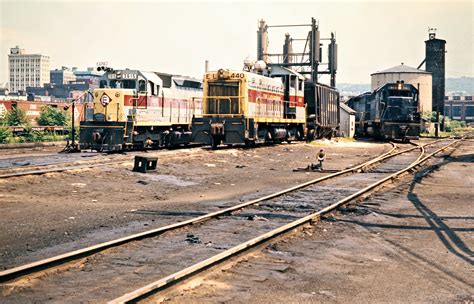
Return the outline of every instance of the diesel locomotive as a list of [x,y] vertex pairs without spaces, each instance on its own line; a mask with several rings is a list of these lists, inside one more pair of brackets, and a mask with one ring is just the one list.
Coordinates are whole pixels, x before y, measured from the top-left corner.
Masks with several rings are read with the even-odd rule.
[[204,74],[203,86],[202,112],[194,114],[192,121],[192,138],[193,142],[210,145],[215,147],[221,143],[229,145],[238,144],[252,145],[266,142],[275,143],[305,139],[311,139],[322,136],[331,136],[339,124],[339,92],[331,87],[307,81],[304,76],[293,70],[283,67],[266,68],[264,62],[257,62],[253,71],[249,65],[245,71],[222,69]]
[[383,85],[372,92],[365,93],[356,97],[351,98],[347,103],[349,107],[356,111],[355,117],[356,123],[356,134],[363,136],[368,136],[380,139],[403,140],[415,139],[419,137],[421,120],[419,110],[418,91],[413,85],[404,83],[402,80],[395,83],[388,83]]
[[200,113],[202,100],[194,97],[202,95],[202,81],[193,78],[169,74],[136,70],[115,70],[109,69],[100,80],[100,88],[93,90],[93,107],[86,110],[86,119],[80,123],[80,148],[101,151],[117,151],[140,148],[151,148],[175,146],[189,143],[191,139],[190,125],[192,116]]

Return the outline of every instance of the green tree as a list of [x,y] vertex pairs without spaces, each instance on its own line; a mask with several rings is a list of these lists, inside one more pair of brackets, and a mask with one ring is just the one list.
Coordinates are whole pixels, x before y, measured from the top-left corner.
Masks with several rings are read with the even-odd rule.
[[446,118],[445,125],[445,131],[450,132],[452,132],[460,128],[464,128],[466,127],[466,123],[463,121],[449,120],[451,119]]
[[0,126],[0,144],[5,144],[9,142],[13,135],[13,134],[9,127],[4,126]]
[[2,113],[1,115],[0,113],[0,126],[5,126],[7,125],[6,118],[6,114]]
[[422,119],[426,120],[428,122],[436,122],[436,112],[426,111],[421,114]]
[[8,127],[4,126],[0,126],[0,144],[8,143],[10,139],[13,135],[11,131]]
[[29,121],[26,115],[26,112],[22,109],[17,107],[13,107],[5,116],[5,120],[7,125],[10,126],[25,126],[29,125]]
[[63,110],[49,106],[43,106],[41,109],[40,115],[38,119],[37,120],[39,125],[44,126],[66,126],[68,121],[66,112]]

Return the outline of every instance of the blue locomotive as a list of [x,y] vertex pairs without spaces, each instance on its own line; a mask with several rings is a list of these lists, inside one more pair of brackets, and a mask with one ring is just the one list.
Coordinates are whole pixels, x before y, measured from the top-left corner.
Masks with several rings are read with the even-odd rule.
[[352,98],[347,102],[348,106],[356,111],[356,134],[363,136],[368,136],[380,139],[403,140],[417,139],[420,134],[420,119],[418,95],[418,91],[413,85],[404,83],[404,81],[398,81],[395,83],[388,83],[376,89],[375,91],[366,93]]

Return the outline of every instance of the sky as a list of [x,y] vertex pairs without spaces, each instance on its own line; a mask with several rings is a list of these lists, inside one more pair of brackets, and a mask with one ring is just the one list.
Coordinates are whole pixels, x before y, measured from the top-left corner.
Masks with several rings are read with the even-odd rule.
[[[322,37],[330,37],[331,32],[335,32],[338,45],[338,61],[337,82],[370,83],[370,74],[401,64],[417,67],[424,58],[429,26],[437,29],[437,38],[447,40],[446,77],[474,76],[473,62],[474,56],[473,1],[427,1],[423,0],[373,1],[267,1],[263,0],[245,1],[99,1],[42,1],[0,0],[0,84],[8,81],[8,54],[10,48],[18,45],[29,53],[38,53],[50,56],[50,68],[75,67],[83,70],[105,60],[113,68],[140,69],[192,76],[202,78],[206,59],[212,71],[221,68],[242,69],[244,59],[248,56],[256,58],[256,35],[259,20],[264,19],[268,25],[289,24],[310,24],[312,16],[318,20]],[[290,33],[293,38],[306,38],[309,27],[269,28],[269,52],[281,53],[285,32]],[[294,51],[302,51],[304,45],[294,41]],[[324,45],[323,59],[327,60],[327,49]]]

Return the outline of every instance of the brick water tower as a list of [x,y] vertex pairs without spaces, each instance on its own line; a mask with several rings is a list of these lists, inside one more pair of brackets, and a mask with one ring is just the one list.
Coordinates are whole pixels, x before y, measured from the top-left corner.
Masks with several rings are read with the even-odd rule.
[[446,42],[445,40],[439,39],[436,38],[436,29],[430,28],[429,31],[429,39],[425,41],[426,47],[426,52],[425,56],[426,64],[426,71],[432,73],[432,110],[438,112],[442,115],[444,115],[444,107],[445,85],[445,64]]

